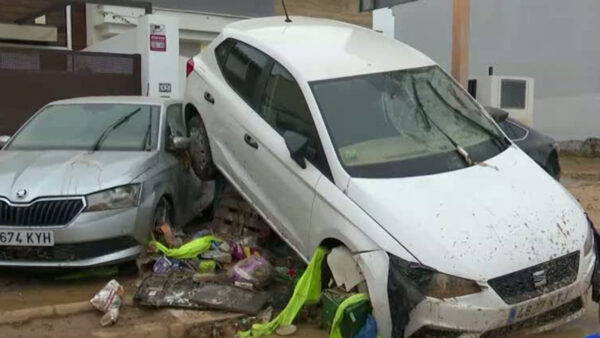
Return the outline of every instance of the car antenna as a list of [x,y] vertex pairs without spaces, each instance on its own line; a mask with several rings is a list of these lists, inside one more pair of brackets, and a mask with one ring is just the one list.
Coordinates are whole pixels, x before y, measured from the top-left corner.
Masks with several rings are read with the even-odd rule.
[[288,23],[292,22],[292,21],[289,17],[285,4],[285,1],[283,0],[281,0],[284,12],[286,17],[285,22]]

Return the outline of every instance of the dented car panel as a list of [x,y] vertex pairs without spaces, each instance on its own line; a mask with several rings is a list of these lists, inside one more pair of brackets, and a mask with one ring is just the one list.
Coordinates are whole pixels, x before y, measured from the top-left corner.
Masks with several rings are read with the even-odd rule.
[[[589,228],[583,209],[562,186],[508,139],[482,107],[428,57],[410,47],[374,32],[333,21],[299,17],[288,23],[277,17],[243,20],[227,26],[211,44],[191,60],[185,96],[186,109],[205,121],[213,163],[281,236],[307,261],[319,244],[345,245],[354,255],[365,277],[380,335],[398,337],[443,330],[477,335],[506,329],[540,315],[548,315],[555,324],[577,315],[579,302],[589,288],[595,255],[586,246]],[[505,281],[506,276],[533,284],[525,300],[498,294],[492,281]],[[569,255],[577,255],[578,265],[566,279],[544,270],[556,260]],[[304,138],[306,148],[291,149],[286,142],[286,131],[293,131],[296,140]],[[555,314],[564,307],[577,310],[569,315]],[[304,197],[296,204],[297,185],[302,187]],[[305,218],[287,215],[311,215],[308,223]],[[259,158],[270,163],[251,163]]]
[[445,273],[479,281],[501,276],[582,249],[588,232],[587,220],[582,208],[569,193],[516,147],[512,147],[481,165],[475,165],[466,169],[435,175],[409,178],[380,180],[352,179],[347,195],[360,206],[425,265],[433,267]]

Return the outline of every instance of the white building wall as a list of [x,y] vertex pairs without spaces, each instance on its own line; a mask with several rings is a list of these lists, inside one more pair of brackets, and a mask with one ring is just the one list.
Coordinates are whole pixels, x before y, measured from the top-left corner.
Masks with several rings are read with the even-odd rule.
[[[185,72],[187,59],[201,52],[204,47],[217,36],[225,25],[245,18],[239,16],[160,8],[155,7],[152,15],[145,15],[145,9],[106,5],[86,4],[88,51],[124,53],[138,53],[142,55],[142,91],[144,95],[155,95],[164,96],[168,94],[158,92],[158,83],[170,83],[172,88],[171,97],[179,97],[183,95],[185,83]],[[148,29],[150,23],[165,23],[168,30],[167,52],[150,52],[148,44]]]
[[[598,17],[600,10],[600,0],[564,1],[560,0],[471,0],[471,36],[470,77],[486,76],[488,66],[493,66],[496,75],[533,77],[536,82],[534,120],[534,127],[560,140],[600,137],[600,45],[598,35],[600,24]],[[393,8],[396,21],[396,38],[406,42],[429,55],[449,71],[451,63],[452,31],[452,0],[421,0]]]

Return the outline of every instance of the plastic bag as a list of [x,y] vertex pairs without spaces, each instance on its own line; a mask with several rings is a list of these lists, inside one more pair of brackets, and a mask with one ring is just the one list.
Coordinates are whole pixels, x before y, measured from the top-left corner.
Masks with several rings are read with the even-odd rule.
[[263,257],[254,255],[246,258],[236,263],[229,272],[229,277],[234,281],[251,283],[256,287],[262,287],[268,284],[272,279],[274,275],[274,270],[271,264]]
[[105,313],[101,319],[100,324],[103,326],[108,326],[114,324],[118,319],[119,311],[124,293],[124,289],[117,281],[113,279],[106,284],[99,292],[94,295],[90,302],[95,308],[104,313]]

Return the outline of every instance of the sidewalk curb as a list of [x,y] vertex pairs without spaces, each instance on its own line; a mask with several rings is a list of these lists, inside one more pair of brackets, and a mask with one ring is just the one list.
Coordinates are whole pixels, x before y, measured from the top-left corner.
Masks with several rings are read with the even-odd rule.
[[[90,304],[89,300],[80,302],[61,304],[44,306],[17,310],[0,312],[0,325],[4,325],[22,323],[35,319],[53,317],[62,317],[97,310]],[[126,297],[124,300],[124,305],[132,305],[133,303],[131,297]]]
[[117,330],[108,328],[91,332],[91,338],[135,338],[139,337],[150,338],[182,338],[187,337],[190,331],[200,328],[205,325],[209,325],[215,323],[220,323],[245,317],[247,315],[241,314],[233,314],[225,315],[215,320],[207,320],[205,319],[186,321],[187,322],[177,321],[168,325],[156,323],[152,324],[140,324],[131,326],[125,329]]

